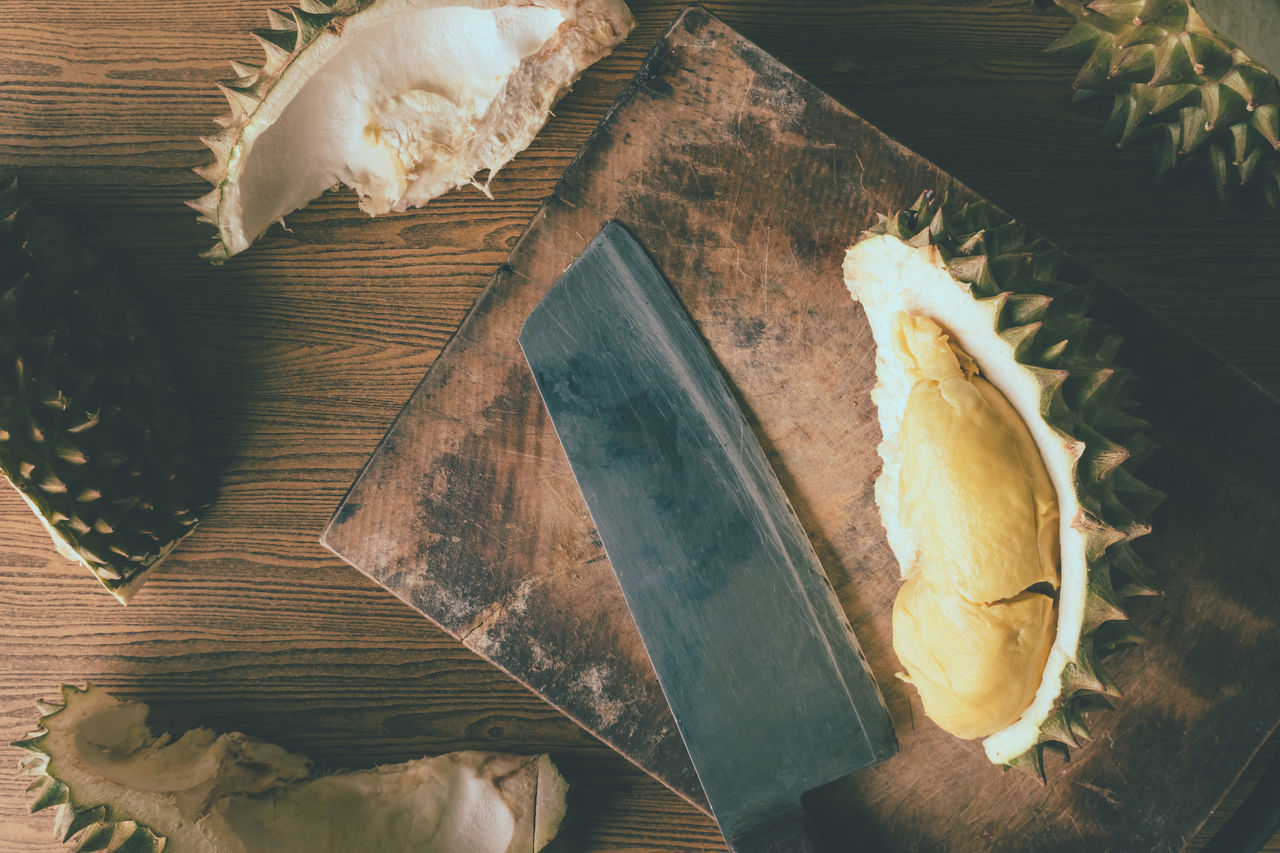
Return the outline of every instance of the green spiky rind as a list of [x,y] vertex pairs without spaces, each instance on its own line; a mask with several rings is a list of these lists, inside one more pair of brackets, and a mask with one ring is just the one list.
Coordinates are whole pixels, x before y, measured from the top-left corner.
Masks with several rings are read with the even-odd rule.
[[1207,169],[1222,200],[1245,188],[1254,187],[1271,207],[1280,206],[1280,83],[1273,73],[1237,48],[1230,38],[1207,27],[1188,0],[1143,0],[1111,2],[1075,0],[1054,0],[1076,23],[1047,50],[1084,62],[1074,82],[1077,98],[1112,97],[1112,109],[1103,134],[1122,147],[1141,140],[1151,141],[1157,157],[1157,178],[1162,180],[1194,162]]
[[99,696],[91,683],[83,689],[64,684],[61,688],[61,702],[37,701],[41,715],[37,731],[11,745],[29,753],[21,766],[21,774],[37,776],[27,790],[34,794],[30,809],[32,813],[51,808],[57,808],[54,831],[57,840],[64,843],[75,838],[75,853],[161,853],[166,845],[166,839],[129,817],[116,814],[107,804],[79,802],[70,787],[50,773],[50,751],[46,743],[51,731],[64,724],[64,717],[74,718],[66,724],[74,727],[83,706],[93,708],[103,701],[114,702],[110,697]]
[[[195,173],[213,185],[213,190],[200,198],[186,203],[198,213],[199,222],[217,227],[219,207],[232,155],[249,120],[294,60],[324,32],[340,29],[341,21],[369,6],[375,0],[307,0],[279,11],[269,10],[267,27],[250,31],[265,53],[260,65],[231,61],[235,76],[217,81],[216,85],[227,100],[230,111],[216,120],[222,131],[200,139],[214,154],[214,163],[194,168]],[[214,264],[224,262],[232,256],[220,230],[215,244],[200,255]]]
[[16,180],[0,187],[0,472],[23,494],[62,545],[62,550],[87,566],[108,590],[125,601],[151,567],[196,526],[199,511],[208,503],[210,480],[194,449],[194,426],[177,393],[170,368],[171,357],[110,265],[98,254],[84,249],[77,235],[57,220],[37,214],[23,201]]
[[997,333],[1012,346],[1017,361],[1039,381],[1039,409],[1046,422],[1080,451],[1072,476],[1084,516],[1078,523],[1086,529],[1087,586],[1081,638],[1075,658],[1064,669],[1059,700],[1041,726],[1037,745],[1007,763],[1044,779],[1044,749],[1065,752],[1089,737],[1081,714],[1106,704],[1105,697],[1120,695],[1100,661],[1109,654],[1141,640],[1124,610],[1127,599],[1157,593],[1153,575],[1130,544],[1151,530],[1145,521],[1164,495],[1139,480],[1132,472],[1152,451],[1148,424],[1134,413],[1133,373],[1112,363],[1121,339],[1085,313],[1091,285],[1074,279],[1061,252],[984,203],[956,204],[927,191],[909,208],[881,218],[869,233],[891,235],[914,247],[935,249],[955,279],[966,284],[973,299],[993,305]]

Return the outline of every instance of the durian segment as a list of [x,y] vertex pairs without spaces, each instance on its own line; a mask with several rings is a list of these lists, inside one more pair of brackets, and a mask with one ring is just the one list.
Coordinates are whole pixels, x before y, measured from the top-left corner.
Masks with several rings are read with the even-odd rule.
[[1162,179],[1191,163],[1207,169],[1221,198],[1247,187],[1257,188],[1272,207],[1280,206],[1280,85],[1275,76],[1280,69],[1268,69],[1237,47],[1229,33],[1214,32],[1188,0],[1133,0],[1129,2],[1088,2],[1084,0],[1053,0],[1076,21],[1069,31],[1051,45],[1048,50],[1083,63],[1074,83],[1078,100],[1110,96],[1113,105],[1103,135],[1122,146],[1149,139],[1157,154],[1157,176]]
[[34,810],[58,806],[57,833],[62,841],[78,835],[77,850],[101,849],[102,840],[111,839],[110,849],[196,853],[343,853],[358,850],[411,850],[438,853],[535,853],[554,837],[564,816],[566,784],[546,755],[528,757],[482,752],[462,752],[359,771],[316,776],[305,758],[237,733],[217,735],[206,729],[191,730],[175,741],[154,734],[146,727],[147,705],[120,701],[91,686],[84,690],[63,686],[62,704],[42,703],[41,729],[17,745],[31,753],[23,772],[37,776]]
[[881,508],[914,539],[915,551],[893,611],[893,645],[929,716],[946,731],[960,738],[984,737],[1011,725],[1034,700],[1054,634],[1054,605],[1048,594],[1058,587],[1058,511],[1056,497],[1033,439],[1014,409],[930,317],[901,312],[892,321],[896,361],[912,382],[901,425],[900,506]]
[[972,365],[972,361],[954,346],[930,317],[903,313],[894,318],[896,356],[914,381],[903,412],[899,493],[902,501],[895,514],[915,541],[916,553],[906,573],[923,572],[933,584],[976,604],[1009,599],[1038,584],[1058,587],[1058,512],[1056,495],[1033,439],[1013,407]]
[[193,422],[175,385],[169,353],[110,264],[83,246],[83,241],[65,224],[37,213],[21,197],[16,180],[0,188],[0,473],[16,488],[49,531],[60,554],[85,566],[122,602],[127,602],[148,575],[195,526],[211,495],[212,479],[201,457]]
[[587,67],[608,53],[635,24],[623,0],[336,0],[311,10],[295,8],[291,17],[274,16],[272,28],[255,32],[266,51],[266,65],[219,84],[232,106],[221,133],[206,140],[217,161],[196,171],[214,184],[213,192],[189,204],[218,229],[218,242],[206,256],[218,262],[244,250],[272,224],[334,185],[345,184],[359,192],[361,209],[373,215],[420,206],[451,189],[474,183],[477,173],[488,170],[488,180],[530,142],[548,118],[552,106]]
[[926,576],[909,577],[898,593],[893,609],[893,644],[897,656],[909,675],[904,679],[916,687],[927,715],[944,730],[961,739],[986,737],[1012,724],[1026,709],[1036,693],[1054,636],[1054,601],[1046,595],[1029,591],[991,604],[974,604],[947,587],[936,586]]
[[1042,749],[1050,741],[1074,746],[1086,734],[1079,711],[1098,705],[1098,695],[1116,695],[1099,659],[1138,640],[1122,606],[1125,598],[1155,592],[1154,577],[1133,550],[1130,542],[1150,531],[1145,519],[1163,497],[1131,474],[1152,449],[1147,424],[1133,414],[1132,374],[1113,363],[1120,339],[1084,314],[1089,288],[1057,250],[985,204],[952,204],[927,191],[909,208],[886,216],[845,255],[844,276],[849,290],[862,307],[876,343],[877,384],[872,393],[881,428],[882,471],[874,488],[889,544],[905,574],[910,571],[918,549],[917,537],[898,517],[903,452],[902,423],[915,379],[896,354],[894,320],[902,313],[933,318],[1014,409],[1033,439],[1057,498],[1060,581],[1055,635],[1032,703],[1015,722],[986,738],[983,745],[991,761],[1043,772]]

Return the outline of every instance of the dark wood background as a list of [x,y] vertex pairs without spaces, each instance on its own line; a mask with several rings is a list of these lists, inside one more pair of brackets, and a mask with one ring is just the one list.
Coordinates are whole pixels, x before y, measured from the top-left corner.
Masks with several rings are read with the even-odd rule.
[[[209,236],[180,202],[204,192],[189,168],[209,159],[194,137],[209,132],[223,102],[208,81],[225,73],[225,59],[252,59],[256,50],[246,31],[265,21],[265,1],[0,0],[0,171],[19,171],[39,203],[78,216],[96,240],[115,246],[141,294],[161,312],[223,480],[220,497],[199,530],[124,610],[81,570],[57,558],[39,525],[14,494],[0,491],[0,739],[21,737],[35,716],[32,702],[64,681],[90,680],[153,704],[158,725],[176,730],[200,724],[274,740],[332,766],[360,767],[461,748],[552,752],[575,786],[563,850],[711,850],[720,840],[710,821],[321,548],[316,540],[344,491],[559,175],[681,4],[633,2],[639,25],[627,43],[583,78],[533,145],[494,180],[495,202],[462,190],[417,211],[370,222],[344,191],[321,198],[225,267],[211,269],[194,257]],[[1069,105],[1071,67],[1040,52],[1067,23],[1024,2],[761,3],[707,3],[727,22],[869,120],[1009,211],[1230,359],[1272,393],[1280,393],[1280,215],[1244,208],[1221,213],[1206,182],[1187,180],[1152,189],[1146,152],[1119,152],[1098,138],[1101,113]],[[0,774],[0,850],[53,851],[50,815],[27,816],[23,782]],[[1201,835],[1206,839],[1261,769],[1259,760]]]

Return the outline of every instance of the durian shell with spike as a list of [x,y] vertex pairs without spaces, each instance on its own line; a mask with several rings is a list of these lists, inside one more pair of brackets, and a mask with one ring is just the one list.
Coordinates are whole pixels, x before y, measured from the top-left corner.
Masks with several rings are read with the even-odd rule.
[[1275,78],[1280,69],[1268,69],[1238,48],[1229,35],[1213,31],[1187,0],[1053,0],[1075,23],[1048,51],[1083,62],[1074,82],[1077,100],[1111,97],[1113,105],[1103,134],[1122,147],[1148,139],[1156,150],[1158,179],[1164,179],[1193,162],[1208,169],[1220,198],[1225,198],[1243,190],[1256,189],[1271,207],[1280,207],[1280,82]]
[[61,701],[38,700],[36,706],[41,715],[41,727],[13,745],[28,753],[21,763],[19,775],[34,777],[27,790],[34,796],[29,809],[33,813],[55,808],[54,838],[64,843],[76,837],[75,851],[128,851],[132,853],[162,853],[166,848],[165,839],[134,820],[118,817],[113,809],[104,803],[85,803],[72,793],[70,786],[50,771],[51,748],[48,744],[50,730],[44,727],[45,722],[72,707],[65,720],[75,726],[74,716],[83,716],[80,699],[86,697],[85,707],[102,699],[101,692],[89,685],[84,690],[65,684],[61,688]]
[[[217,120],[222,130],[202,140],[216,156],[214,162],[194,169],[215,188],[190,204],[202,222],[217,227],[217,243],[202,255],[217,264],[245,249],[272,224],[330,187],[346,182],[361,194],[361,207],[372,215],[419,206],[450,189],[472,183],[489,193],[474,177],[488,169],[488,179],[530,143],[547,119],[554,104],[589,65],[606,55],[635,25],[623,0],[308,0],[270,15],[268,27],[251,32],[265,53],[260,65],[232,61],[235,77],[217,83],[231,110]],[[303,168],[295,182],[259,188],[260,174]],[[414,120],[434,110],[443,116],[439,132]],[[287,115],[287,129],[277,130],[264,155],[262,142]],[[294,107],[294,100],[305,90],[307,103]],[[344,150],[353,140],[375,141]],[[404,184],[389,189],[388,180]]]
[[49,531],[60,553],[86,566],[111,593],[126,603],[158,563],[194,528],[210,497],[212,480],[199,452],[194,427],[170,368],[172,357],[110,264],[83,246],[80,238],[63,223],[34,212],[14,181],[0,189],[0,473],[15,486]]
[[32,812],[56,808],[55,835],[60,842],[74,841],[76,851],[115,853],[342,853],[369,850],[451,853],[463,849],[480,853],[538,853],[557,833],[565,814],[567,784],[548,756],[465,751],[357,771],[316,774],[308,759],[239,733],[218,735],[207,729],[192,729],[176,739],[152,733],[146,724],[149,708],[144,703],[118,700],[99,688],[62,685],[60,702],[38,702],[40,728],[13,745],[27,752],[20,774],[34,777]]
[[1138,641],[1124,608],[1125,599],[1155,593],[1152,575],[1131,546],[1134,540],[1150,531],[1145,519],[1162,497],[1131,473],[1152,450],[1147,424],[1134,414],[1133,373],[1113,363],[1121,340],[1085,314],[1089,288],[1055,248],[986,204],[952,204],[926,191],[912,207],[886,216],[848,251],[844,266],[845,283],[864,309],[877,344],[877,384],[873,394],[883,435],[880,451],[884,464],[875,492],[891,547],[906,572],[914,555],[889,495],[897,478],[898,436],[906,398],[905,375],[893,359],[891,323],[899,311],[931,317],[978,365],[980,372],[1009,400],[1031,432],[1053,483],[1061,514],[1061,582],[1055,640],[1033,703],[1014,724],[984,739],[985,751],[994,763],[1023,767],[1042,775],[1045,747],[1068,749],[1089,736],[1081,713],[1103,706],[1119,693],[1100,662],[1110,653]]

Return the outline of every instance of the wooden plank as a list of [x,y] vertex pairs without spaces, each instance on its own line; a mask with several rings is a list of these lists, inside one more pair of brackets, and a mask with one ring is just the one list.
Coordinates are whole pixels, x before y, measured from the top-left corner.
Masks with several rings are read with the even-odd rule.
[[846,110],[706,13],[694,10],[662,41],[569,170],[398,419],[324,535],[326,545],[695,803],[701,795],[560,448],[514,341],[523,319],[557,275],[609,218],[618,218],[636,233],[658,260],[730,378],[831,576],[899,724],[903,756],[822,793],[832,828],[873,833],[890,849],[1181,850],[1280,717],[1280,591],[1276,579],[1280,405],[1199,345],[1105,284],[1099,311],[1130,339],[1123,356],[1148,378],[1143,400],[1163,449],[1147,474],[1172,496],[1157,518],[1163,533],[1140,547],[1166,577],[1166,597],[1137,605],[1137,623],[1154,638],[1149,646],[1116,659],[1115,671],[1126,696],[1119,711],[1090,719],[1098,741],[1067,766],[1054,766],[1049,787],[989,767],[976,744],[956,742],[923,719],[914,695],[894,680],[888,615],[898,583],[871,498],[878,433],[868,394],[873,379],[871,343],[863,320],[840,284],[843,247],[878,211],[909,203],[922,188],[972,192]]

